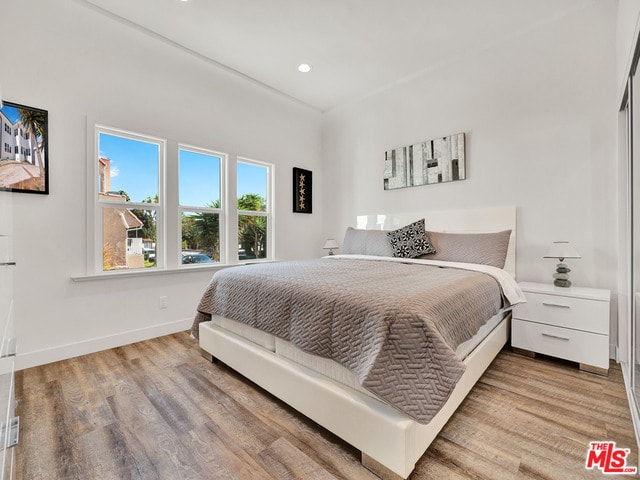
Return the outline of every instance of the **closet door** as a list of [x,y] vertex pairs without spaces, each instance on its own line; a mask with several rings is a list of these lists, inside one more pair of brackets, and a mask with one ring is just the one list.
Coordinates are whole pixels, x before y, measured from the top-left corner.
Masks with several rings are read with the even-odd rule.
[[628,84],[628,103],[627,107],[628,133],[629,140],[627,148],[631,166],[631,181],[632,227],[632,277],[631,281],[632,293],[631,358],[632,387],[636,403],[640,407],[640,77],[634,74]]
[[619,177],[618,193],[619,205],[619,239],[618,280],[619,284],[618,301],[618,320],[617,357],[626,379],[631,383],[633,366],[632,355],[632,328],[634,292],[632,286],[633,265],[632,260],[633,239],[632,234],[633,223],[632,212],[632,184],[633,178],[629,151],[630,141],[630,104],[626,98],[619,112],[618,119]]

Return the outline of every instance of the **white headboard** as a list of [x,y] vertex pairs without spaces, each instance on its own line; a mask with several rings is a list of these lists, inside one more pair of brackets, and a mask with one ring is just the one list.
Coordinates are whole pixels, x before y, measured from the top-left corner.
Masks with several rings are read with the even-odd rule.
[[459,210],[433,210],[399,214],[385,214],[363,215],[357,216],[357,229],[392,230],[398,228],[425,217],[426,229],[433,231],[466,233],[496,232],[511,229],[512,231],[504,269],[515,278],[516,274],[516,207],[511,206],[507,207],[490,207]]

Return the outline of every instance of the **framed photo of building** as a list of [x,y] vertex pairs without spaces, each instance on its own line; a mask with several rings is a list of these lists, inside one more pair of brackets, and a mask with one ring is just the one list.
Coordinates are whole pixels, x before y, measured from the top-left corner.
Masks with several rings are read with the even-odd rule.
[[303,213],[312,214],[312,171],[293,167],[293,213]]
[[48,128],[48,112],[45,110],[4,101],[0,112],[0,190],[5,191],[42,194],[49,194]]

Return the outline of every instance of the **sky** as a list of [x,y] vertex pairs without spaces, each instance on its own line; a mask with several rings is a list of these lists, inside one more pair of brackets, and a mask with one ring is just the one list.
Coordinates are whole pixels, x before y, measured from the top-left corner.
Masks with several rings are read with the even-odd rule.
[[14,124],[16,123],[19,118],[19,116],[18,109],[14,107],[10,106],[5,103],[2,109],[2,113]]
[[256,193],[266,200],[267,174],[267,168],[256,165],[253,165],[245,163],[237,162],[237,195],[239,199],[243,194]]
[[185,206],[207,207],[212,202],[220,200],[220,158],[214,156],[197,153],[185,150],[179,150],[179,204]]
[[111,168],[110,191],[125,191],[132,202],[141,202],[148,197],[153,198],[158,192],[158,167],[159,145],[107,134],[99,133],[99,153],[101,157],[105,157],[111,160]]
[[[99,151],[101,156],[111,159],[111,191],[125,191],[133,202],[140,202],[149,197],[153,198],[158,192],[158,157],[159,147],[154,144],[103,133],[99,135]],[[179,151],[179,200],[181,206],[203,207],[220,198],[220,157],[184,150]],[[248,193],[256,193],[266,199],[267,171],[265,167],[238,162],[237,167],[238,184],[237,189],[238,197]]]

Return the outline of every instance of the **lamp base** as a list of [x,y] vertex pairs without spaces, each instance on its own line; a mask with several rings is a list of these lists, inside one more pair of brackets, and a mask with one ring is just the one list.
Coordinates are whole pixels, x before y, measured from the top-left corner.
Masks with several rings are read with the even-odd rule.
[[556,272],[553,276],[554,280],[554,286],[566,288],[571,286],[571,283],[569,279],[569,275],[568,273],[572,270],[565,264],[561,262],[557,264]]

